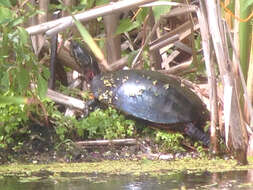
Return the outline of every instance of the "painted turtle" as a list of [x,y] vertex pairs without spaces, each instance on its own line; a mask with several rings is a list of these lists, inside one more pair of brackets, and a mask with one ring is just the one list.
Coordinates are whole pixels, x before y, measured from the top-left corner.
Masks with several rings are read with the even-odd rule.
[[100,74],[94,77],[91,83],[91,90],[96,98],[101,102],[111,105],[124,113],[149,122],[155,126],[159,126],[161,128],[166,128],[182,132],[194,139],[202,141],[205,146],[209,145],[209,135],[205,133],[201,127],[208,117],[208,111],[198,96],[189,89],[181,85],[181,83],[175,79],[155,71],[133,70],[120,70],[122,71],[111,72]]
[[[204,123],[209,117],[208,111],[196,94],[186,87],[182,86],[180,82],[175,79],[155,71],[133,70],[124,70],[100,74],[98,67],[91,62],[85,65],[87,66],[85,74],[87,74],[91,84],[91,90],[97,100],[106,104],[112,105],[114,107],[124,113],[135,117],[142,120],[147,121],[151,124],[160,128],[175,130],[184,133],[193,139],[202,141],[204,145],[208,146],[210,141],[209,135],[203,131],[202,127]],[[86,62],[83,58],[85,56],[79,56],[75,53],[76,60],[80,62]],[[74,48],[73,51],[81,52],[78,44],[74,44]]]

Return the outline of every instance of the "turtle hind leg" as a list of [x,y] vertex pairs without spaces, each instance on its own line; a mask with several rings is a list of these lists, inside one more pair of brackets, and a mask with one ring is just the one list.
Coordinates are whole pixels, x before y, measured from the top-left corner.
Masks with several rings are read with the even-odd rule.
[[209,146],[210,142],[210,138],[209,134],[205,133],[199,129],[195,127],[192,123],[187,123],[189,124],[186,124],[184,131],[184,133],[190,137],[191,138],[195,140],[201,141],[202,142],[204,146]]

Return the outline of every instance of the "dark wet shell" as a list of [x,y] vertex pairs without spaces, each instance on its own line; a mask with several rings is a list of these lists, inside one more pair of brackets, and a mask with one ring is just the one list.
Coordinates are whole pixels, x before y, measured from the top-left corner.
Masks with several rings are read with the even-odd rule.
[[111,72],[96,76],[91,83],[91,89],[95,96],[98,100],[111,105],[125,113],[154,123],[165,124],[173,124],[191,122],[198,122],[205,119],[207,111],[199,97],[186,87],[182,86],[180,82],[170,77],[164,75],[158,72],[151,71],[131,70],[123,70],[121,71]]

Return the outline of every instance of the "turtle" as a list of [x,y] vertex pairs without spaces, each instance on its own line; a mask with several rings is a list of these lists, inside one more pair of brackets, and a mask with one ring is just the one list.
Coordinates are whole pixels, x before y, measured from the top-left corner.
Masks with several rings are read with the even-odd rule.
[[191,90],[173,77],[168,76],[156,71],[138,70],[120,70],[118,71],[103,73],[94,76],[90,83],[90,89],[97,101],[112,106],[124,114],[132,116],[137,119],[145,121],[159,128],[172,130],[181,132],[196,140],[202,141],[204,146],[209,146],[210,138],[208,133],[204,132],[203,127],[209,116],[209,112],[199,97]]
[[98,101],[113,107],[120,111],[137,119],[150,123],[151,125],[159,128],[172,130],[184,133],[193,139],[198,140],[203,142],[203,145],[208,146],[210,142],[210,137],[208,133],[204,131],[203,127],[205,123],[209,118],[209,112],[199,97],[191,90],[173,77],[168,76],[157,71],[139,70],[123,70],[101,73],[97,63],[92,59],[83,59],[89,57],[86,50],[81,47],[78,43],[73,43],[72,50],[76,60],[85,67],[84,72],[85,77],[90,84],[90,88],[95,98],[87,104],[91,107],[95,107]]

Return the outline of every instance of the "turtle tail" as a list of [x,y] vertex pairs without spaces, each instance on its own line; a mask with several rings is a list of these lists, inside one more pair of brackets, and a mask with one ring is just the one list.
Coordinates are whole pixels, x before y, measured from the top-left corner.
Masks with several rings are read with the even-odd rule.
[[195,127],[192,123],[188,123],[185,128],[184,133],[185,131],[185,134],[194,139],[202,142],[204,146],[209,146],[210,142],[210,138],[209,134],[206,133]]

